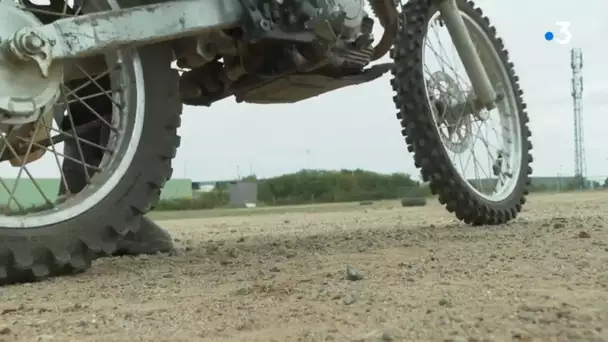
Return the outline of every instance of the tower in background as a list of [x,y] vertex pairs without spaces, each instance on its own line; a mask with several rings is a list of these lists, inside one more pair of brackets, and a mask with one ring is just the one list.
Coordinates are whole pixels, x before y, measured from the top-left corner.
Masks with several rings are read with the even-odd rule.
[[583,60],[582,50],[574,47],[571,51],[572,85],[573,110],[574,126],[574,164],[576,187],[580,189],[585,188],[586,183],[585,179],[586,175],[586,165],[583,122],[582,111],[583,78],[582,74]]

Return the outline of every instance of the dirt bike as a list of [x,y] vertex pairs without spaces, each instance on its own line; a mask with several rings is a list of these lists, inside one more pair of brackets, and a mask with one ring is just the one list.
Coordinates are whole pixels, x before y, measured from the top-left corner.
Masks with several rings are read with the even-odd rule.
[[[449,212],[470,225],[501,224],[515,218],[525,202],[531,172],[530,131],[518,79],[501,40],[482,12],[469,0],[411,0],[403,5],[390,0],[109,0],[53,0],[38,4],[33,1],[0,0],[0,158],[19,170],[13,183],[0,180],[0,185],[8,198],[0,220],[0,283],[39,279],[86,269],[98,255],[112,253],[118,240],[131,230],[129,223],[152,209],[172,171],[171,162],[181,141],[177,134],[183,105],[206,106],[233,95],[237,102],[265,104],[298,102],[333,90],[370,82],[390,72],[396,110],[406,144],[423,178]],[[47,153],[58,166],[67,160],[86,170],[86,179],[80,189],[67,189],[64,196],[53,198],[27,170]],[[14,194],[20,179],[30,178],[30,187],[40,190],[43,204],[26,207]],[[455,50],[451,56],[438,57],[444,46],[428,49],[437,29],[445,28]],[[460,169],[455,159],[469,150],[468,164],[488,166],[488,173],[482,176]],[[478,136],[495,113],[500,124],[493,130],[498,140],[495,146]],[[73,138],[83,159],[60,153],[55,145]],[[86,162],[84,148],[99,150],[98,161]],[[478,162],[479,149],[472,146],[480,139],[488,161]],[[376,44],[372,32],[377,23],[385,30]],[[460,67],[445,67],[447,58],[460,58]],[[439,70],[431,72],[426,60],[434,55]],[[392,61],[370,65],[389,53]],[[465,71],[465,77],[455,75],[456,69]]]

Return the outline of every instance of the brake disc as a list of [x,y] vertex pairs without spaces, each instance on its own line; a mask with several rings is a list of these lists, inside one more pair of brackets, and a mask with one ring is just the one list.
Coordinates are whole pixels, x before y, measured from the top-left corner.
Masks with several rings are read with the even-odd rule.
[[432,95],[432,100],[435,105],[433,109],[433,114],[444,143],[448,149],[455,153],[462,153],[466,151],[470,148],[472,141],[472,118],[470,114],[461,111],[465,106],[468,100],[467,93],[463,91],[455,80],[445,72],[441,71],[436,71],[427,82],[428,93]]

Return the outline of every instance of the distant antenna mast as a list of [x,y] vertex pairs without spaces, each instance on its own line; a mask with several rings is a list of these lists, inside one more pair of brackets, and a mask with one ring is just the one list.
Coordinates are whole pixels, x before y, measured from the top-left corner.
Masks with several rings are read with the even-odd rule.
[[573,48],[571,52],[572,84],[572,90],[574,122],[574,162],[576,186],[580,189],[585,188],[586,162],[584,144],[584,135],[582,111],[583,79],[582,73],[583,61],[583,57],[581,49]]

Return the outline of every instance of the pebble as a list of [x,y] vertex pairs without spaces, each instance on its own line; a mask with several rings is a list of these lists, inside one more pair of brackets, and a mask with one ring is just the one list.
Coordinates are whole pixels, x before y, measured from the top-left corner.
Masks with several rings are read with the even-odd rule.
[[386,342],[390,342],[395,340],[395,338],[388,332],[384,332],[381,337],[381,341]]
[[347,294],[347,295],[343,297],[343,303],[346,305],[351,305],[355,303],[356,302],[356,298],[355,296],[351,294]]
[[364,277],[360,271],[356,269],[349,266],[347,266],[346,271],[346,276],[347,280],[354,281],[358,281],[364,279]]

